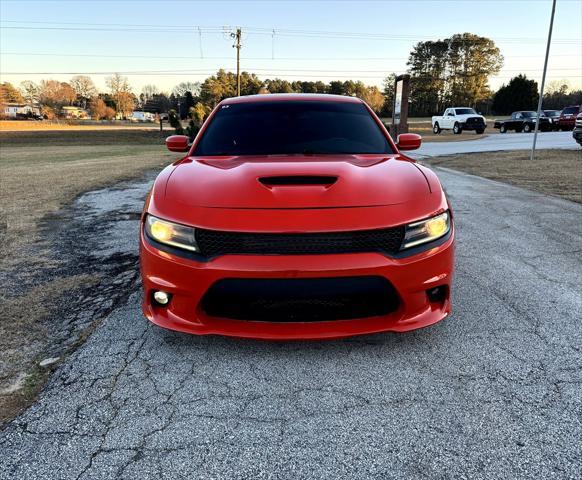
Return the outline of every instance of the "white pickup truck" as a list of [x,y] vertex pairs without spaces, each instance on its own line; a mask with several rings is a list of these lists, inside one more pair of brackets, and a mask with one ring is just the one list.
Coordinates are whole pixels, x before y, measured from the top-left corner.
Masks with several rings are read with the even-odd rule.
[[447,108],[442,116],[432,116],[432,126],[434,134],[439,134],[443,130],[453,130],[453,134],[461,134],[463,130],[473,130],[478,134],[483,134],[487,126],[485,118],[477,113],[474,109],[467,107],[454,107],[450,108]]

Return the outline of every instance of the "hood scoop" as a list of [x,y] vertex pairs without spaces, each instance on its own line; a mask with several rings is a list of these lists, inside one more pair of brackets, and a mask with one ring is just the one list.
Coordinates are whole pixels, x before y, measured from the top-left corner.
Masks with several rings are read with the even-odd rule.
[[290,186],[323,186],[328,187],[334,184],[338,180],[338,176],[320,175],[288,175],[284,176],[273,176],[259,177],[258,181],[267,187]]

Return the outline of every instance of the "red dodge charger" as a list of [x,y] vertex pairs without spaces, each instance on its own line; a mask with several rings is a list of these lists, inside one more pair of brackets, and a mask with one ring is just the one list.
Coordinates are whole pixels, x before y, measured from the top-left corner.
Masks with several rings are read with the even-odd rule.
[[210,115],[191,146],[186,136],[172,136],[165,140],[170,151],[184,151],[188,155],[161,171],[147,199],[141,222],[141,269],[144,289],[143,313],[158,326],[194,334],[212,334],[269,339],[323,339],[386,331],[402,332],[428,326],[445,318],[451,312],[451,285],[454,257],[453,212],[436,174],[399,152],[420,147],[420,136],[413,134],[399,135],[396,145],[374,112],[360,99],[329,95],[281,95],[242,96],[221,102]]

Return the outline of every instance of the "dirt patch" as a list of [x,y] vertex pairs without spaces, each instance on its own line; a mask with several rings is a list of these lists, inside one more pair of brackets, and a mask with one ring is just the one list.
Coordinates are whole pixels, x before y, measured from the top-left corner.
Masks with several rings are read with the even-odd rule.
[[532,162],[529,155],[530,151],[515,151],[476,153],[422,159],[422,163],[454,169],[494,180],[505,182],[510,184],[577,202],[582,204],[582,150],[541,150],[536,153],[536,159]]
[[162,137],[155,133],[135,131],[118,134],[114,132],[36,132],[0,133],[0,424],[10,419],[33,399],[52,368],[38,368],[38,361],[48,357],[60,357],[75,347],[95,321],[106,316],[137,283],[137,253],[114,253],[101,259],[97,254],[100,245],[95,243],[97,232],[105,230],[107,222],[125,220],[139,216],[139,204],[129,212],[120,211],[111,218],[92,217],[90,225],[85,222],[86,208],[72,203],[79,194],[150,173],[149,180],[163,167],[180,157],[165,150]]

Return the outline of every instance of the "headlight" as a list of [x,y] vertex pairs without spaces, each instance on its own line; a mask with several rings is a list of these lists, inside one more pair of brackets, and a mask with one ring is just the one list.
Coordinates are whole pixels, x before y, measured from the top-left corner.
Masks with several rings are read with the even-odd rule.
[[194,228],[181,225],[161,219],[151,215],[147,215],[145,223],[145,230],[147,235],[152,239],[160,243],[188,250],[198,252],[198,247],[195,238],[195,232]]
[[450,231],[450,217],[448,211],[431,218],[406,225],[404,238],[401,249],[405,249],[432,241],[442,237]]

